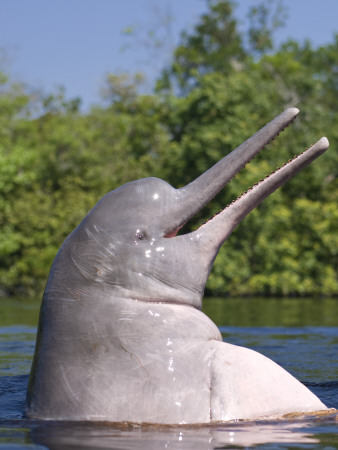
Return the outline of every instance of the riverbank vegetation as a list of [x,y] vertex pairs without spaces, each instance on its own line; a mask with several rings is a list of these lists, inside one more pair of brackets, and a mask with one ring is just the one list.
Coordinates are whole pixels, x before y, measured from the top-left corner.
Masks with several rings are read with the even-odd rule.
[[234,15],[234,1],[208,1],[209,10],[198,22],[193,30],[182,35],[180,44],[174,51],[171,64],[160,73],[154,91],[144,95],[138,87],[140,76],[107,75],[104,101],[86,112],[81,111],[79,99],[68,100],[62,90],[46,96],[13,81],[2,72],[0,80],[0,290],[5,295],[41,295],[51,263],[64,239],[104,194],[126,182],[142,177],[157,176],[178,187],[190,182],[286,108],[294,105],[302,111],[299,118],[243,170],[189,226],[195,227],[220,210],[249,187],[324,135],[330,139],[330,150],[266,200],[243,221],[220,251],[207,285],[208,295],[338,295],[338,151],[338,35],[332,37],[332,43],[317,49],[308,42],[287,41],[276,49],[273,39],[277,13],[261,4],[251,10],[248,28],[240,31]]

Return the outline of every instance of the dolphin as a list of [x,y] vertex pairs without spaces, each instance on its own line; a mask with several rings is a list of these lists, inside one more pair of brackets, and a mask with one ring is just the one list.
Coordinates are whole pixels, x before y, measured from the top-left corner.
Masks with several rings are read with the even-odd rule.
[[328,140],[324,138],[260,182],[195,231],[177,236],[180,228],[217,194],[246,163],[295,119],[299,110],[291,107],[278,116],[253,136],[184,188],[176,189],[158,178],[147,178],[127,183],[104,196],[63,243],[52,265],[42,301],[35,352],[27,392],[27,416],[43,419],[169,424],[203,424],[215,422],[269,418],[295,412],[307,412],[328,409],[317,397],[279,365],[255,351],[223,342],[218,328],[201,310],[204,288],[218,250],[239,222],[265,198],[328,149]]

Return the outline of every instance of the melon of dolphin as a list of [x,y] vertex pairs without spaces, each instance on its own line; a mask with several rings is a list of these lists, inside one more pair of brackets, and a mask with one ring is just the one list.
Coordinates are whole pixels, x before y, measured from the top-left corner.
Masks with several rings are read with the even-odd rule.
[[232,177],[297,116],[299,110],[292,108],[285,111],[239,147],[194,181],[181,189],[175,189],[161,180],[152,177],[131,182],[105,195],[64,242],[53,263],[42,302],[36,347],[27,394],[27,415],[43,419],[84,420],[169,424],[192,424],[239,419],[253,419],[291,413],[326,409],[325,405],[303,385],[281,367],[255,351],[223,342],[218,328],[200,309],[205,285],[217,252],[237,224],[265,198],[328,148],[328,140],[324,138],[258,184],[194,232],[177,236],[177,231],[224,187]]

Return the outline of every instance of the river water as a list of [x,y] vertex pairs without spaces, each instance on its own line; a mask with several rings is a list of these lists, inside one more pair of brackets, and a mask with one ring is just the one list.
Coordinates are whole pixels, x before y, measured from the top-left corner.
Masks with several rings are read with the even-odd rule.
[[[13,299],[0,299],[0,449],[93,449],[97,448],[116,449],[218,449],[226,448],[293,449],[322,449],[329,450],[338,448],[338,413],[332,410],[325,414],[295,415],[279,420],[246,422],[242,421],[211,426],[151,427],[130,426],[126,424],[45,422],[26,419],[24,415],[25,393],[35,341],[39,302]],[[254,349],[276,361],[309,387],[330,408],[338,408],[338,299],[236,299],[205,299],[204,310],[219,327],[225,341]]]

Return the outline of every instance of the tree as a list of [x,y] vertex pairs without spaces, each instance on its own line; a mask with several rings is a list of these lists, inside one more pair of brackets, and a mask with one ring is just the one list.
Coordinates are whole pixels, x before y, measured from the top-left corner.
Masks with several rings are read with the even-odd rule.
[[192,33],[182,32],[180,45],[174,51],[172,63],[164,70],[157,84],[157,91],[178,91],[179,95],[184,95],[197,86],[201,77],[209,73],[219,72],[225,75],[240,71],[256,56],[261,56],[273,48],[273,33],[283,25],[286,17],[286,12],[281,0],[263,1],[250,8],[248,14],[249,25],[244,33],[240,33],[238,22],[235,15],[236,2],[229,0],[207,0],[209,11],[201,16]]
[[[63,240],[102,196],[125,182],[148,176],[157,176],[178,187],[189,183],[288,106],[300,106],[301,117],[252,161],[183,231],[188,231],[212,216],[256,182],[326,133],[334,150],[338,143],[337,76],[338,35],[329,45],[316,49],[309,43],[286,42],[276,50],[273,45],[274,15],[274,10],[262,3],[252,10],[248,29],[240,34],[233,10],[236,4],[227,0],[208,0],[209,11],[201,17],[192,33],[185,33],[173,56],[173,63],[160,78],[157,92],[146,95],[139,92],[140,77],[107,75],[104,103],[83,114],[79,112],[79,99],[67,100],[64,91],[36,96],[1,75],[0,121],[0,289],[6,293],[31,295],[41,293],[52,261]],[[267,199],[240,224],[218,255],[207,286],[207,293],[227,295],[338,295],[338,243],[337,239],[338,153],[331,150]]]
[[[67,235],[73,230],[100,198],[110,190],[128,181],[152,174],[165,178],[165,166],[170,167],[168,149],[170,145],[168,135],[158,118],[160,101],[152,96],[133,95],[122,89],[111,105],[105,108],[99,107],[84,115],[80,114],[74,100],[67,101],[61,92],[40,98],[41,104],[35,106],[35,111],[44,112],[40,116],[31,118],[23,113],[33,99],[28,95],[22,97],[21,90],[3,92],[2,103],[7,104],[6,118],[0,114],[0,133],[2,137],[0,145],[0,225],[2,231],[0,241],[0,286],[5,293],[30,295],[41,293],[47,278],[49,269],[58,249]],[[117,80],[113,78],[115,92]]]
[[243,45],[242,38],[238,30],[237,22],[233,15],[234,2],[228,0],[224,0],[216,2],[212,0],[207,0],[209,11],[201,17],[200,21],[196,26],[192,34],[182,32],[181,43],[174,52],[173,63],[168,69],[164,70],[161,78],[158,83],[158,90],[169,90],[176,85],[183,94],[194,88],[199,78],[208,73],[220,70],[226,73],[233,71],[235,67],[243,61],[246,55]]
[[[337,67],[337,37],[334,43],[319,49],[313,49],[308,41],[302,44],[290,41],[273,53],[273,28],[281,24],[268,25],[261,29],[252,20],[249,31],[251,49],[239,53],[235,51],[233,56],[239,64],[229,65],[230,58],[218,58],[209,35],[219,36],[233,12],[229,7],[225,22],[219,14],[211,29],[203,26],[211,20],[207,12],[191,35],[183,35],[182,44],[175,53],[173,65],[167,73],[167,80],[176,80],[182,87],[179,100],[174,96],[166,98],[172,107],[167,121],[172,138],[180,147],[181,162],[172,176],[174,183],[185,184],[208,168],[285,108],[289,106],[300,106],[302,114],[291,130],[277,139],[274,150],[262,152],[215,200],[197,219],[197,223],[215,213],[257,180],[327,133],[333,147],[337,141],[337,107],[331,103],[337,97],[335,78]],[[337,187],[337,154],[330,151],[268,199],[241,224],[221,250],[213,269],[207,287],[209,293],[284,295],[299,294],[338,294],[338,257],[336,243],[334,217]],[[266,5],[251,10],[252,18],[260,23],[268,24],[268,16],[271,11]],[[219,7],[229,2],[210,2],[212,18]],[[179,49],[186,57],[179,60]]]

